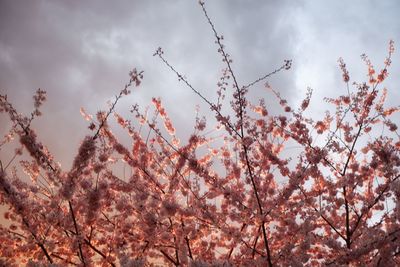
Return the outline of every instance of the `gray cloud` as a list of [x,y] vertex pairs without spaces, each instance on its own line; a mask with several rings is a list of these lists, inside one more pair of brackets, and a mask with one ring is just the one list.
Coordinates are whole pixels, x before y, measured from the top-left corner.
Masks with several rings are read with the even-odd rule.
[[[337,65],[337,58],[343,57],[350,72],[352,80],[359,82],[366,81],[367,68],[360,58],[361,54],[365,53],[369,56],[377,71],[379,71],[387,54],[389,40],[394,39],[397,48],[400,40],[400,23],[396,15],[400,10],[400,3],[396,1],[354,1],[350,2],[342,1],[323,1],[315,2],[307,1],[303,7],[299,9],[295,18],[299,38],[296,47],[296,60],[298,69],[296,71],[298,89],[304,88],[308,85],[315,89],[316,97],[320,99],[324,96],[333,96],[344,93],[345,88],[341,80],[341,73]],[[392,75],[384,85],[388,87],[393,100],[400,97],[397,87],[400,81],[397,74],[400,70],[399,53],[395,51],[393,63],[389,70]],[[318,109],[318,104],[313,108]],[[391,104],[399,104],[392,101]]]
[[[193,123],[194,106],[201,101],[189,90],[158,60],[152,55],[158,46],[163,47],[167,59],[189,79],[191,83],[210,99],[215,99],[216,82],[223,67],[212,33],[196,1],[78,1],[22,1],[0,0],[0,89],[2,94],[6,93],[21,111],[30,112],[31,94],[39,87],[48,90],[48,100],[44,108],[44,116],[35,123],[41,140],[47,140],[50,148],[60,160],[70,161],[80,140],[86,134],[85,124],[79,113],[79,107],[85,107],[91,114],[106,107],[106,101],[118,92],[128,78],[127,73],[133,66],[145,71],[145,79],[142,86],[119,104],[118,110],[128,110],[131,103],[138,102],[143,106],[148,105],[152,96],[160,96],[171,115],[182,129]],[[399,40],[398,2],[346,1],[314,2],[308,1],[206,1],[207,9],[219,33],[224,35],[227,51],[232,55],[239,82],[245,84],[280,66],[284,59],[294,59],[294,66],[291,71],[281,73],[270,79],[271,84],[295,104],[307,85],[314,87],[320,96],[332,91],[332,87],[339,86],[340,76],[336,66],[337,57],[343,56],[355,73],[363,73],[364,67],[357,56],[365,51],[374,59],[383,60],[388,38]],[[251,89],[250,95],[253,100],[261,95],[270,98],[260,85]],[[398,73],[399,67],[395,56],[392,73]],[[67,146],[62,140],[72,140]],[[7,118],[2,115],[0,120],[6,122]],[[202,105],[206,115],[207,107]],[[6,130],[3,123],[0,130]]]

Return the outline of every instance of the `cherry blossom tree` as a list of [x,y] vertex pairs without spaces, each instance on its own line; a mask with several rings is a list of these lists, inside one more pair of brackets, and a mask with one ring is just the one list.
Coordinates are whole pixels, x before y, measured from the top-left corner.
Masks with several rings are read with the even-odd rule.
[[[1,155],[0,186],[0,203],[7,208],[0,229],[0,263],[6,266],[73,266],[264,266],[394,266],[400,264],[400,144],[395,114],[400,108],[385,106],[387,91],[381,84],[387,79],[395,44],[390,40],[388,56],[378,73],[366,55],[361,56],[368,69],[367,82],[353,82],[342,58],[338,60],[347,93],[325,101],[332,106],[322,118],[312,118],[306,113],[313,93],[310,88],[299,108],[293,107],[271,86],[265,85],[281,107],[280,115],[272,115],[264,99],[253,102],[249,100],[249,88],[266,81],[270,76],[290,68],[291,61],[286,60],[281,67],[247,85],[239,84],[232,66],[232,60],[202,2],[199,3],[215,38],[219,53],[225,65],[217,86],[217,101],[208,99],[168,61],[161,47],[153,54],[215,114],[215,120],[196,115],[195,125],[187,141],[181,141],[161,99],[152,98],[154,108],[145,110],[133,104],[130,118],[117,114],[115,107],[120,99],[129,94],[131,86],[139,86],[144,73],[132,69],[129,81],[106,110],[98,112],[94,118],[82,109],[82,114],[89,122],[90,134],[83,138],[70,170],[63,170],[31,126],[31,122],[41,115],[40,108],[46,98],[45,91],[38,89],[35,95],[33,112],[27,116],[19,113],[5,94],[0,96],[0,111],[9,116],[12,127],[1,143],[0,149],[7,149],[14,138],[19,140],[20,146],[10,160]],[[130,138],[130,143],[123,142],[108,124],[113,117]],[[131,172],[124,176],[117,166],[122,164]],[[217,129],[222,135],[210,136],[206,131]],[[296,152],[286,153],[285,148],[296,144]]]

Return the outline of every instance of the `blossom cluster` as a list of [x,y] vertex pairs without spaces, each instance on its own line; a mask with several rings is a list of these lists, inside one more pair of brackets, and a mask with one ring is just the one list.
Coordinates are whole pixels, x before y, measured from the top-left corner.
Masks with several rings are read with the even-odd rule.
[[[253,102],[250,88],[276,74],[290,68],[292,61],[285,61],[282,66],[246,85],[239,84],[233,69],[233,61],[206,10],[204,2],[199,3],[216,38],[217,51],[225,66],[217,83],[216,102],[208,99],[168,62],[161,48],[155,53],[201,101],[205,102],[216,116],[214,120],[196,115],[192,132],[186,140],[181,141],[165,106],[158,97],[152,99],[153,107],[142,111],[140,105],[134,105],[129,116],[120,115],[114,110],[120,98],[130,93],[129,87],[140,85],[144,74],[135,69],[129,73],[129,80],[106,111],[99,111],[95,117],[80,110],[92,133],[83,138],[70,170],[62,170],[31,125],[31,121],[40,115],[39,108],[45,99],[45,92],[39,88],[34,97],[33,112],[27,116],[18,113],[6,96],[0,95],[0,112],[8,115],[12,125],[9,136],[18,136],[22,150],[17,150],[11,160],[0,157],[0,203],[8,210],[2,215],[7,223],[0,225],[0,265],[55,266],[227,266],[395,266],[400,264],[400,147],[396,116],[399,107],[386,107],[387,93],[381,85],[387,78],[394,47],[393,42],[389,42],[389,53],[378,76],[369,58],[362,56],[368,68],[367,82],[350,82],[351,78],[343,59],[338,60],[347,93],[326,100],[331,107],[321,118],[312,118],[307,113],[312,101],[312,89],[308,90],[299,107],[294,106],[268,84],[269,92],[282,109],[278,115],[274,115],[264,98]],[[113,116],[125,135],[118,135],[109,122]],[[1,150],[14,142],[11,137],[0,144]],[[157,118],[161,118],[164,127],[158,127]]]

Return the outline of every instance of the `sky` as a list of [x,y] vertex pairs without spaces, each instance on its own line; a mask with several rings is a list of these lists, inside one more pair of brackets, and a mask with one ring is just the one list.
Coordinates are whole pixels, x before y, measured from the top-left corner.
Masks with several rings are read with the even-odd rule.
[[[160,97],[179,131],[193,125],[196,105],[202,103],[153,53],[161,46],[168,61],[187,78],[194,87],[211,100],[216,100],[216,84],[224,66],[218,53],[213,34],[196,0],[96,1],[0,0],[0,93],[6,95],[19,111],[29,114],[32,109],[32,96],[38,87],[46,90],[48,99],[43,108],[44,115],[36,120],[33,125],[41,139],[60,162],[70,164],[83,137],[88,134],[87,123],[82,117],[79,110],[82,106],[89,113],[94,114],[99,110],[107,109],[107,101],[112,99],[129,79],[128,72],[134,67],[145,72],[143,83],[118,104],[117,111],[128,115],[131,105],[137,103],[143,107],[150,105],[151,97]],[[377,1],[368,0],[302,1],[211,0],[205,1],[207,10],[219,33],[223,35],[227,51],[233,58],[233,68],[241,85],[247,84],[282,65],[285,59],[293,59],[293,66],[289,71],[281,72],[267,81],[271,85],[294,105],[298,106],[308,86],[314,89],[310,112],[311,116],[318,116],[327,107],[322,100],[325,96],[333,97],[346,93],[337,61],[340,56],[346,61],[352,81],[366,81],[366,67],[359,57],[365,52],[379,71],[387,54],[388,40],[393,39],[397,48],[400,41],[400,1],[393,0]],[[388,89],[391,103],[397,105],[400,98],[400,57],[396,50],[389,74],[393,76],[384,84]],[[264,97],[271,100],[271,96],[260,83],[250,89],[250,98]],[[0,134],[4,134],[10,127],[9,120],[4,114],[0,114]],[[203,105],[201,110],[207,115],[207,107]]]

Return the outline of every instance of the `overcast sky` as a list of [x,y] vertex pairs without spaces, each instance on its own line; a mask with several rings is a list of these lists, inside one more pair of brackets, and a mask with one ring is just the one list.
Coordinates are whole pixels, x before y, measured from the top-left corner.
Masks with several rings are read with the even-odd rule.
[[[129,70],[135,67],[144,71],[144,80],[142,85],[118,105],[118,111],[128,110],[131,104],[138,103],[142,106],[148,105],[152,96],[161,97],[168,111],[181,127],[193,123],[195,105],[201,101],[189,90],[152,54],[159,46],[163,48],[165,57],[200,91],[211,100],[215,98],[215,90],[220,71],[224,67],[218,54],[210,28],[197,1],[184,0],[100,1],[0,0],[0,92],[7,95],[19,110],[30,113],[32,106],[32,95],[38,87],[48,91],[48,100],[43,109],[45,115],[34,122],[40,139],[45,141],[58,160],[71,162],[79,142],[87,132],[87,124],[81,117],[79,110],[83,106],[90,114],[107,107],[106,102],[116,95],[127,80]],[[314,97],[311,106],[315,114],[326,108],[321,99],[325,96],[336,96],[345,92],[337,62],[338,57],[343,57],[347,64],[352,80],[363,81],[366,77],[366,67],[360,59],[362,53],[368,54],[378,71],[387,53],[388,41],[393,38],[398,49],[400,41],[400,1],[393,0],[317,1],[290,1],[214,0],[206,2],[206,7],[219,33],[224,35],[227,52],[232,55],[234,68],[240,84],[246,84],[280,66],[285,59],[293,59],[293,68],[270,79],[269,83],[292,103],[297,104],[308,86],[314,88]],[[386,84],[392,103],[398,104],[400,97],[400,57],[396,50],[389,73],[393,75]],[[261,84],[251,89],[252,97],[269,96]],[[8,118],[0,114],[0,130],[2,135],[9,128]]]

